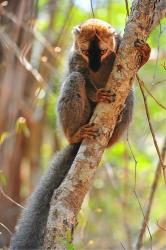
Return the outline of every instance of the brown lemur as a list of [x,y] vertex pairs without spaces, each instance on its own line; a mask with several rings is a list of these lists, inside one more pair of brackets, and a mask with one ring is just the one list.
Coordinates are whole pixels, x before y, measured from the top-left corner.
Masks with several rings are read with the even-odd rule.
[[[65,135],[68,140],[70,145],[54,157],[47,171],[29,200],[16,227],[16,231],[12,237],[10,249],[38,249],[42,246],[43,242],[44,233],[46,226],[49,209],[49,205],[53,192],[62,182],[70,168],[79,148],[81,141],[85,138],[92,139],[97,135],[97,131],[94,125],[88,123],[95,107],[98,102],[113,102],[116,97],[112,90],[104,90],[109,75],[112,70],[115,58],[121,39],[114,29],[111,25],[103,21],[95,19],[91,19],[74,28],[73,32],[74,36],[74,42],[69,59],[69,68],[66,80],[62,86],[58,104],[58,113],[60,123]],[[126,100],[125,105],[116,125],[112,136],[109,141],[108,146],[113,145],[121,136],[128,127],[132,117],[134,99],[132,89]],[[139,49],[143,65],[148,59],[150,51],[149,46],[138,40],[135,44]]]

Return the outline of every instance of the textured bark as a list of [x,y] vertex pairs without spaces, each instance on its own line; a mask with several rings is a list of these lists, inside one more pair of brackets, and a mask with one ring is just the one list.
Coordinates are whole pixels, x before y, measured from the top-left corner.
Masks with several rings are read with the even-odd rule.
[[138,39],[145,41],[156,24],[158,24],[161,18],[165,16],[166,12],[166,5],[160,3],[166,1],[135,0],[133,3],[130,15],[126,25],[124,36],[115,62],[113,70],[108,80],[107,87],[112,89],[117,94],[115,102],[110,104],[104,104],[102,103],[98,104],[94,114],[91,119],[100,130],[100,134],[96,140],[92,141],[84,140],[72,166],[66,178],[60,187],[55,191],[52,199],[43,249],[67,249],[68,245],[71,241],[74,228],[76,224],[76,217],[79,211],[84,198],[91,184],[98,165],[101,159],[104,150],[113,131],[118,115],[123,107],[126,98],[132,86],[133,80],[138,70],[140,61],[140,55],[134,46],[134,42]]

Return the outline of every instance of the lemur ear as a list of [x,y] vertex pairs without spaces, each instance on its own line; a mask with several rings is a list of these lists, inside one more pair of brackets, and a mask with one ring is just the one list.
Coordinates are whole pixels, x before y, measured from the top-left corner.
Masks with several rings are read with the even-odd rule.
[[110,34],[114,35],[115,34],[115,30],[110,24],[109,28],[108,26]]
[[77,27],[76,25],[73,29],[72,33],[75,35],[76,35],[80,34],[81,28],[80,30],[81,26],[79,24]]

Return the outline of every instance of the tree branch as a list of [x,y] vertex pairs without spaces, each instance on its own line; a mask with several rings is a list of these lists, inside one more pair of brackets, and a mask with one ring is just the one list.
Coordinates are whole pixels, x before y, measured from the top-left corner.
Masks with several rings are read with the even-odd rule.
[[150,31],[154,28],[159,24],[161,19],[165,17],[166,17],[166,1],[159,0],[159,1],[156,0],[155,3],[156,1],[155,6],[156,4],[154,12],[153,21]]
[[[153,181],[151,188],[151,192],[150,192],[148,205],[146,211],[145,216],[143,220],[142,225],[140,230],[138,239],[136,247],[137,250],[141,249],[143,242],[143,237],[145,233],[147,225],[148,225],[150,214],[154,198],[155,193],[157,189],[158,184],[160,175],[161,173],[161,168],[162,168],[160,160],[159,160],[155,173]],[[163,162],[164,162],[166,155],[166,139],[165,137],[164,143],[162,149],[161,157]]]
[[100,134],[96,140],[92,141],[84,140],[69,172],[63,183],[61,185],[54,193],[51,203],[43,249],[66,249],[72,238],[73,231],[76,224],[76,217],[79,211],[84,198],[91,184],[98,165],[101,159],[104,150],[114,129],[118,115],[122,109],[126,98],[132,86],[133,80],[139,68],[139,54],[134,46],[134,42],[138,39],[145,41],[149,35],[151,30],[159,21],[162,16],[163,11],[159,8],[160,2],[153,0],[135,0],[133,3],[130,15],[126,25],[124,36],[115,62],[114,67],[107,84],[107,88],[110,88],[117,94],[115,102],[110,104],[104,104],[102,103],[98,104],[92,117],[91,120],[100,130]]
[[163,162],[161,154],[159,148],[156,138],[155,134],[151,121],[150,117],[149,110],[146,97],[144,92],[143,87],[141,83],[141,81],[138,76],[138,74],[136,77],[138,81],[140,87],[144,102],[146,114],[147,116],[149,126],[153,140],[154,144],[155,147],[160,161],[160,165],[161,165],[163,171],[163,175],[165,183],[166,185],[166,172],[164,162]]

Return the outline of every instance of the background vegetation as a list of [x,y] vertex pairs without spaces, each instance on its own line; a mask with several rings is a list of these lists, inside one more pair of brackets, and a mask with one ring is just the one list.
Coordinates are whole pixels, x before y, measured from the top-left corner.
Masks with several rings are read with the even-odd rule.
[[[1,188],[0,205],[0,245],[7,245],[21,208],[9,199],[23,205],[26,199],[33,190],[48,165],[48,161],[55,152],[67,144],[57,124],[56,105],[59,91],[67,65],[67,59],[72,42],[72,27],[89,18],[93,17],[89,0],[64,0],[60,1],[54,0],[22,0],[10,1],[1,1],[0,10],[1,17],[0,36],[0,57],[1,61],[0,70],[0,181]],[[75,240],[75,249],[132,249],[138,238],[142,221],[147,207],[152,184],[158,162],[158,158],[149,128],[142,96],[139,87],[136,81],[135,86],[135,108],[133,122],[129,129],[128,134],[111,149],[107,150],[100,165],[91,190],[86,198],[78,219],[79,224],[76,231]],[[139,75],[152,95],[157,99],[160,104],[165,104],[166,82],[165,50],[166,40],[166,21],[164,20],[152,33],[148,40],[152,50],[151,57],[148,63],[140,70]],[[152,206],[149,224],[150,233],[146,232],[144,244],[147,249],[152,243],[155,250],[166,249],[166,215],[165,211],[166,203],[166,191],[163,176],[161,176]],[[99,0],[93,2],[95,17],[109,22],[123,35],[126,19],[126,8],[124,0]],[[161,149],[164,141],[166,123],[165,108],[158,104],[146,91],[147,98],[150,114],[157,141]]]

